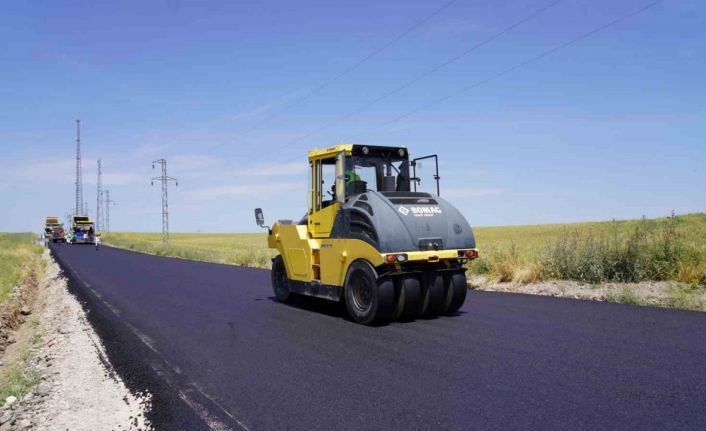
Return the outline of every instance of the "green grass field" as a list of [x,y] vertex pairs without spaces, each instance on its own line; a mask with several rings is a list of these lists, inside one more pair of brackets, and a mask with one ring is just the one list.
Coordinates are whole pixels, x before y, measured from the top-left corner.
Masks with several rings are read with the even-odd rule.
[[[12,320],[13,307],[19,307],[16,302],[8,301],[14,287],[26,283],[36,283],[43,269],[43,262],[41,258],[43,247],[37,244],[37,238],[35,234],[29,233],[0,233],[0,303],[2,307],[5,324]],[[30,356],[30,350],[24,349],[15,362],[10,358],[11,363],[7,364],[8,356],[2,357],[6,364],[0,374],[0,400],[12,395],[18,398],[31,391],[40,381],[40,374],[26,364]]]
[[157,255],[228,264],[262,267],[269,267],[272,259],[275,255],[274,251],[267,248],[266,234],[201,234],[171,233],[170,238],[170,243],[165,245],[161,241],[161,233],[125,233],[111,233],[103,236],[103,241],[114,246]]
[[[523,283],[550,279],[568,279],[596,283],[608,281],[676,280],[695,285],[706,284],[706,214],[691,214],[681,216],[638,220],[565,224],[474,228],[476,239],[482,257],[468,266],[472,274],[486,274],[497,282],[508,281]],[[163,245],[159,233],[114,233],[105,236],[105,242],[120,247],[153,254],[222,263],[263,267],[268,267],[275,251],[267,249],[265,234],[172,234],[169,245]]]
[[607,281],[620,282],[631,282],[649,280],[672,280],[703,285],[706,281],[706,214],[691,214],[653,219],[580,223],[561,225],[542,225],[507,227],[476,228],[478,245],[482,250],[482,258],[471,266],[471,272],[489,274],[498,281],[530,282],[545,279],[568,279],[595,283]]
[[12,291],[13,287],[21,283],[41,262],[40,257],[42,253],[42,247],[36,244],[36,235],[29,233],[0,233],[0,302],[6,301]]

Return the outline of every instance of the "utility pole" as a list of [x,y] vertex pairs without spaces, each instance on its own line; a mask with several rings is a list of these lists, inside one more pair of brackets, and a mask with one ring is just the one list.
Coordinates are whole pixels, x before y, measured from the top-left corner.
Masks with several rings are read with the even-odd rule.
[[103,196],[102,183],[102,163],[101,159],[97,159],[97,179],[96,212],[96,230],[101,231],[105,229],[102,218],[103,214],[102,207]]
[[79,216],[82,212],[83,207],[82,180],[81,152],[80,141],[80,119],[76,119],[76,169],[75,192],[75,214]]
[[161,164],[161,176],[151,178],[151,185],[154,185],[154,181],[161,181],[162,191],[162,242],[165,243],[169,241],[169,231],[168,198],[168,185],[169,181],[174,181],[176,186],[178,186],[178,179],[167,176],[167,161],[164,159],[160,159],[152,162],[152,168],[154,169],[156,164]]
[[111,204],[115,205],[115,201],[111,200],[110,197],[110,191],[106,189],[105,194],[106,194],[105,201],[105,221],[104,225],[105,231],[106,233],[110,233],[110,206]]

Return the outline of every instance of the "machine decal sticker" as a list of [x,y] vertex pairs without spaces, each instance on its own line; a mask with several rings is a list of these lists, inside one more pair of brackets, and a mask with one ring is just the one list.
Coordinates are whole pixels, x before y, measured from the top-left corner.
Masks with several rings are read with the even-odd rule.
[[442,214],[442,209],[438,206],[413,206],[411,207],[399,206],[398,210],[402,215],[407,216],[411,212],[413,216],[418,217],[431,217]]
[[416,206],[411,208],[412,214],[416,217],[432,217],[435,215],[442,214],[441,208],[437,206]]

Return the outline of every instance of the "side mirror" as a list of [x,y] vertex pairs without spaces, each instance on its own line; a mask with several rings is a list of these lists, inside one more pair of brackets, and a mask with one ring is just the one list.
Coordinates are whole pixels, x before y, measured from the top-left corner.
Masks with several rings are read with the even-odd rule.
[[255,210],[255,214],[256,222],[259,227],[263,227],[265,222],[263,212],[261,208],[256,208]]

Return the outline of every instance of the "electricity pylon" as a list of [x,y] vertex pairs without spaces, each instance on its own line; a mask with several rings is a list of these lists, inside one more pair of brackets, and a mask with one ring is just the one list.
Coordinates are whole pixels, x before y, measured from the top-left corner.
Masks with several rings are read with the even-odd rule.
[[161,164],[161,176],[151,178],[151,185],[154,185],[154,181],[160,181],[162,188],[162,242],[165,243],[169,241],[169,224],[168,201],[168,185],[169,181],[174,181],[176,186],[178,186],[178,179],[167,176],[167,161],[164,159],[160,159],[152,162],[152,168],[154,169],[156,164]]
[[103,220],[103,213],[102,209],[103,201],[102,178],[102,163],[101,159],[97,159],[97,179],[96,212],[96,230],[101,231],[105,229],[105,226]]
[[82,178],[81,154],[80,133],[80,119],[76,119],[76,168],[75,191],[75,214],[77,215],[82,214],[83,207]]
[[105,225],[104,225],[106,233],[110,233],[110,206],[111,204],[115,205],[116,202],[110,199],[110,191],[106,189],[105,194]]

